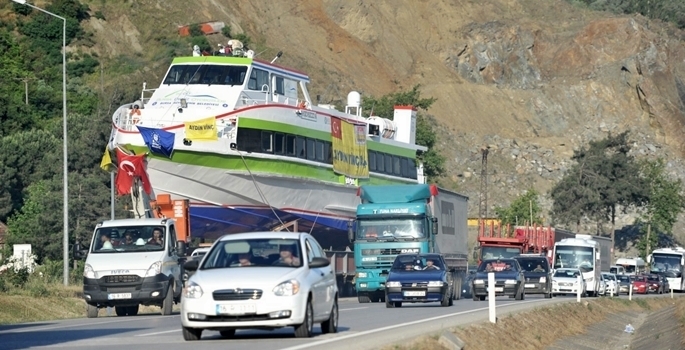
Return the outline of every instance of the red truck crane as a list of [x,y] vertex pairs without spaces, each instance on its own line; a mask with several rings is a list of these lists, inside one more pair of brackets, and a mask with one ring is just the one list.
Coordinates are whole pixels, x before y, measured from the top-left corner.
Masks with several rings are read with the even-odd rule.
[[481,222],[477,241],[478,245],[474,254],[479,263],[482,259],[493,258],[507,258],[522,254],[538,254],[547,256],[551,264],[551,252],[555,242],[564,238],[573,236],[573,233],[563,230],[557,230],[550,226],[532,225],[514,226],[506,225],[504,226],[493,223],[488,227]]

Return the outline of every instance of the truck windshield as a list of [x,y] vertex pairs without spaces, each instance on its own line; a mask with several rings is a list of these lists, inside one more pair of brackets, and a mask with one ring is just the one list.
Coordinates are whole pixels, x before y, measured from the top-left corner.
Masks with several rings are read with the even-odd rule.
[[488,246],[483,246],[481,249],[482,259],[488,259],[501,258],[499,259],[507,258],[511,258],[521,254],[521,249],[517,248],[506,247]]
[[410,238],[413,239],[426,237],[424,221],[420,218],[408,218],[406,219],[396,218],[390,219],[362,219],[358,220],[357,225],[356,239],[361,240],[373,239],[377,240]]
[[659,272],[674,271],[681,271],[681,267],[680,265],[681,259],[681,255],[661,254],[653,254],[653,260],[652,264],[651,271]]
[[574,246],[557,246],[555,250],[554,268],[578,268],[585,272],[594,269],[594,248],[590,247]]
[[159,251],[164,250],[165,236],[166,231],[164,226],[125,226],[121,227],[103,227],[96,230],[91,248],[91,253],[106,253]]

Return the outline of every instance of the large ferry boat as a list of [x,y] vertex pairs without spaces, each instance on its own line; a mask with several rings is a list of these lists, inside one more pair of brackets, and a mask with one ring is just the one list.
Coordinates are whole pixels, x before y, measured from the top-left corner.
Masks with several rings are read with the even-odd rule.
[[[148,153],[147,171],[154,193],[169,193],[172,199],[190,199],[191,230],[194,237],[213,239],[227,233],[278,229],[296,222],[300,231],[312,232],[316,236],[325,235],[326,248],[340,249],[347,245],[347,220],[353,217],[359,200],[356,189],[363,184],[394,184],[422,182],[422,166],[417,161],[417,153],[427,149],[415,144],[416,110],[410,106],[396,106],[393,120],[376,117],[363,118],[360,93],[349,92],[345,112],[313,102],[306,88],[310,80],[307,74],[275,64],[280,55],[270,61],[253,58],[251,52],[248,56],[196,56],[175,58],[158,87],[149,90],[144,82],[140,100],[119,107],[113,115],[113,128],[109,144],[110,151],[118,147],[137,154]],[[159,143],[159,133],[173,133],[173,152],[169,155],[152,152],[140,129],[157,131],[153,139]],[[344,142],[350,138],[340,137],[342,133],[354,130],[356,138],[352,145]],[[360,149],[364,156],[354,156]]]

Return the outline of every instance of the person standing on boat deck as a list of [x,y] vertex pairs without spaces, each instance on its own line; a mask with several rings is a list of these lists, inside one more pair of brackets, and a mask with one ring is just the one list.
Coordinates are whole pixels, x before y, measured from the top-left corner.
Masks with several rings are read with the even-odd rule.
[[198,45],[194,45],[193,52],[193,57],[197,57],[201,56],[201,52],[200,49]]

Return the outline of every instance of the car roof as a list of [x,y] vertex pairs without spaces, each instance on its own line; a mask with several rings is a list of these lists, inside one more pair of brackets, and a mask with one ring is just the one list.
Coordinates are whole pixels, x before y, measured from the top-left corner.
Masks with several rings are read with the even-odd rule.
[[225,241],[243,239],[299,239],[304,236],[309,236],[307,233],[301,232],[273,231],[259,231],[255,232],[247,232],[243,233],[227,234],[221,237],[218,241]]

